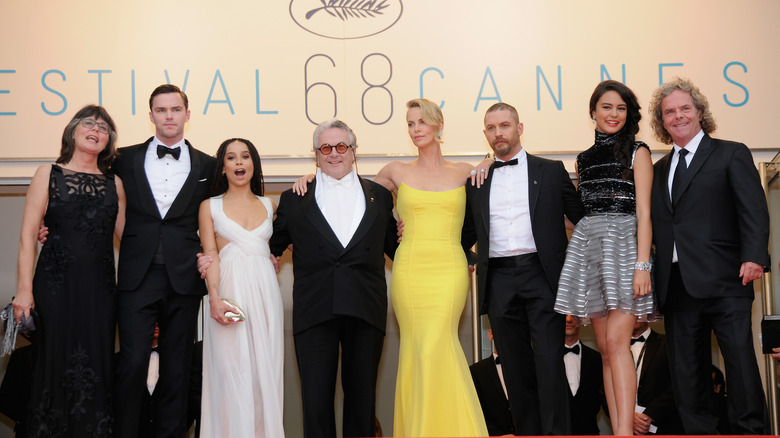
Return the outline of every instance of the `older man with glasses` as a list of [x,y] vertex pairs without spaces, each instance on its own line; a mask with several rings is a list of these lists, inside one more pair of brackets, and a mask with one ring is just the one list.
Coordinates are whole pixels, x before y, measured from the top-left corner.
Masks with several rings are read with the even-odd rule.
[[272,253],[278,257],[292,243],[293,249],[294,282],[293,289],[293,333],[301,383],[305,437],[336,437],[334,402],[338,360],[341,352],[342,383],[344,398],[343,436],[365,437],[374,435],[376,386],[378,367],[383,345],[387,312],[387,289],[384,253],[393,258],[397,246],[396,223],[392,213],[393,201],[391,193],[380,185],[359,177],[353,167],[357,145],[354,132],[344,123],[335,119],[319,124],[314,133],[314,150],[318,171],[302,197],[288,189],[281,196],[270,244]]

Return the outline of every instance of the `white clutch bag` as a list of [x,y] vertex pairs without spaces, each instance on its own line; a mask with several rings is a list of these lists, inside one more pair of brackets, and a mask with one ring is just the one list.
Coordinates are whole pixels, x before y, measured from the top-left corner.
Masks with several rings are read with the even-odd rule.
[[242,309],[233,301],[227,298],[220,299],[225,303],[232,307],[235,310],[225,312],[225,317],[231,322],[240,322],[246,320],[246,315]]

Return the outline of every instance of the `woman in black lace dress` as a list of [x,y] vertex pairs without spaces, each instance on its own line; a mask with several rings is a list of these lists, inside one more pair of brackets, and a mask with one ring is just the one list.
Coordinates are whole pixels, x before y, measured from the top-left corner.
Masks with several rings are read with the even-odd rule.
[[[109,172],[115,156],[116,129],[113,121],[103,107],[91,105],[81,109],[63,130],[61,154],[54,165],[43,165],[36,170],[26,197],[19,248],[17,293],[13,303],[15,318],[28,317],[33,306],[40,316],[38,331],[39,352],[30,396],[31,401],[25,426],[28,437],[109,437],[113,418],[111,396],[115,331],[114,303],[115,275],[113,236],[121,237],[124,221],[124,193],[120,180]],[[48,235],[34,270],[38,231],[42,220],[48,228]]]
[[650,270],[651,243],[650,200],[653,171],[649,147],[634,138],[639,129],[640,108],[634,93],[622,83],[608,79],[597,86],[590,99],[590,113],[596,126],[594,145],[578,155],[576,163],[579,182],[579,190],[587,215],[578,222],[572,235],[560,279],[555,309],[559,313],[575,315],[584,323],[592,323],[603,362],[604,385],[613,431],[616,435],[633,435],[634,411],[636,396],[636,372],[630,348],[631,335],[637,319],[654,320],[657,316],[651,293],[652,284]]

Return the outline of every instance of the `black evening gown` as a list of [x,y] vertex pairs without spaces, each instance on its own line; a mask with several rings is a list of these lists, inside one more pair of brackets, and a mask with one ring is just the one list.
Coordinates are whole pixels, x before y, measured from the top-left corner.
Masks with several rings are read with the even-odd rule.
[[110,437],[113,418],[111,396],[113,381],[113,357],[115,338],[115,273],[113,237],[118,208],[114,176],[74,172],[53,164],[49,184],[49,199],[44,221],[49,229],[49,234],[38,259],[33,284],[35,305],[40,317],[38,332],[39,351],[31,393],[26,433],[31,437]]

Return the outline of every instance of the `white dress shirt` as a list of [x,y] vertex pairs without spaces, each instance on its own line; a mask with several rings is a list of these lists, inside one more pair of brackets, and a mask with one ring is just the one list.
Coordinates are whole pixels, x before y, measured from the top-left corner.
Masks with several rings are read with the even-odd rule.
[[564,360],[567,378],[572,395],[576,395],[580,385],[582,352],[583,347],[579,339],[575,344],[566,347],[573,347],[578,344],[580,349],[580,354],[566,353],[564,356]]
[[344,247],[348,245],[365,213],[366,208],[365,197],[358,176],[354,170],[339,180],[322,173],[320,169],[317,169],[316,176],[315,199],[326,220]]
[[527,153],[522,149],[514,158],[518,159],[518,165],[505,166],[494,170],[490,190],[490,202],[489,257],[506,257],[537,252],[532,229],[529,204],[529,187]]
[[[704,135],[704,131],[700,130],[684,148],[689,152],[685,157],[687,167],[690,167],[690,165],[701,141]],[[679,152],[682,148],[676,144],[673,144],[673,151],[668,179],[668,187],[670,200],[672,196],[671,194],[675,171],[679,160]],[[673,248],[672,261],[674,263],[678,262],[678,257],[676,243],[675,243]]]
[[148,146],[145,156],[144,169],[161,217],[165,217],[184,184],[191,170],[190,152],[183,139],[171,148],[181,147],[181,153],[178,160],[169,154],[159,158],[157,154],[157,145],[168,147],[158,140],[156,135]]
[[[508,401],[508,393],[506,387],[502,369],[502,365],[500,363],[496,363],[496,368],[500,382],[502,386],[505,395]],[[498,356],[494,351],[493,356],[494,363]]]

